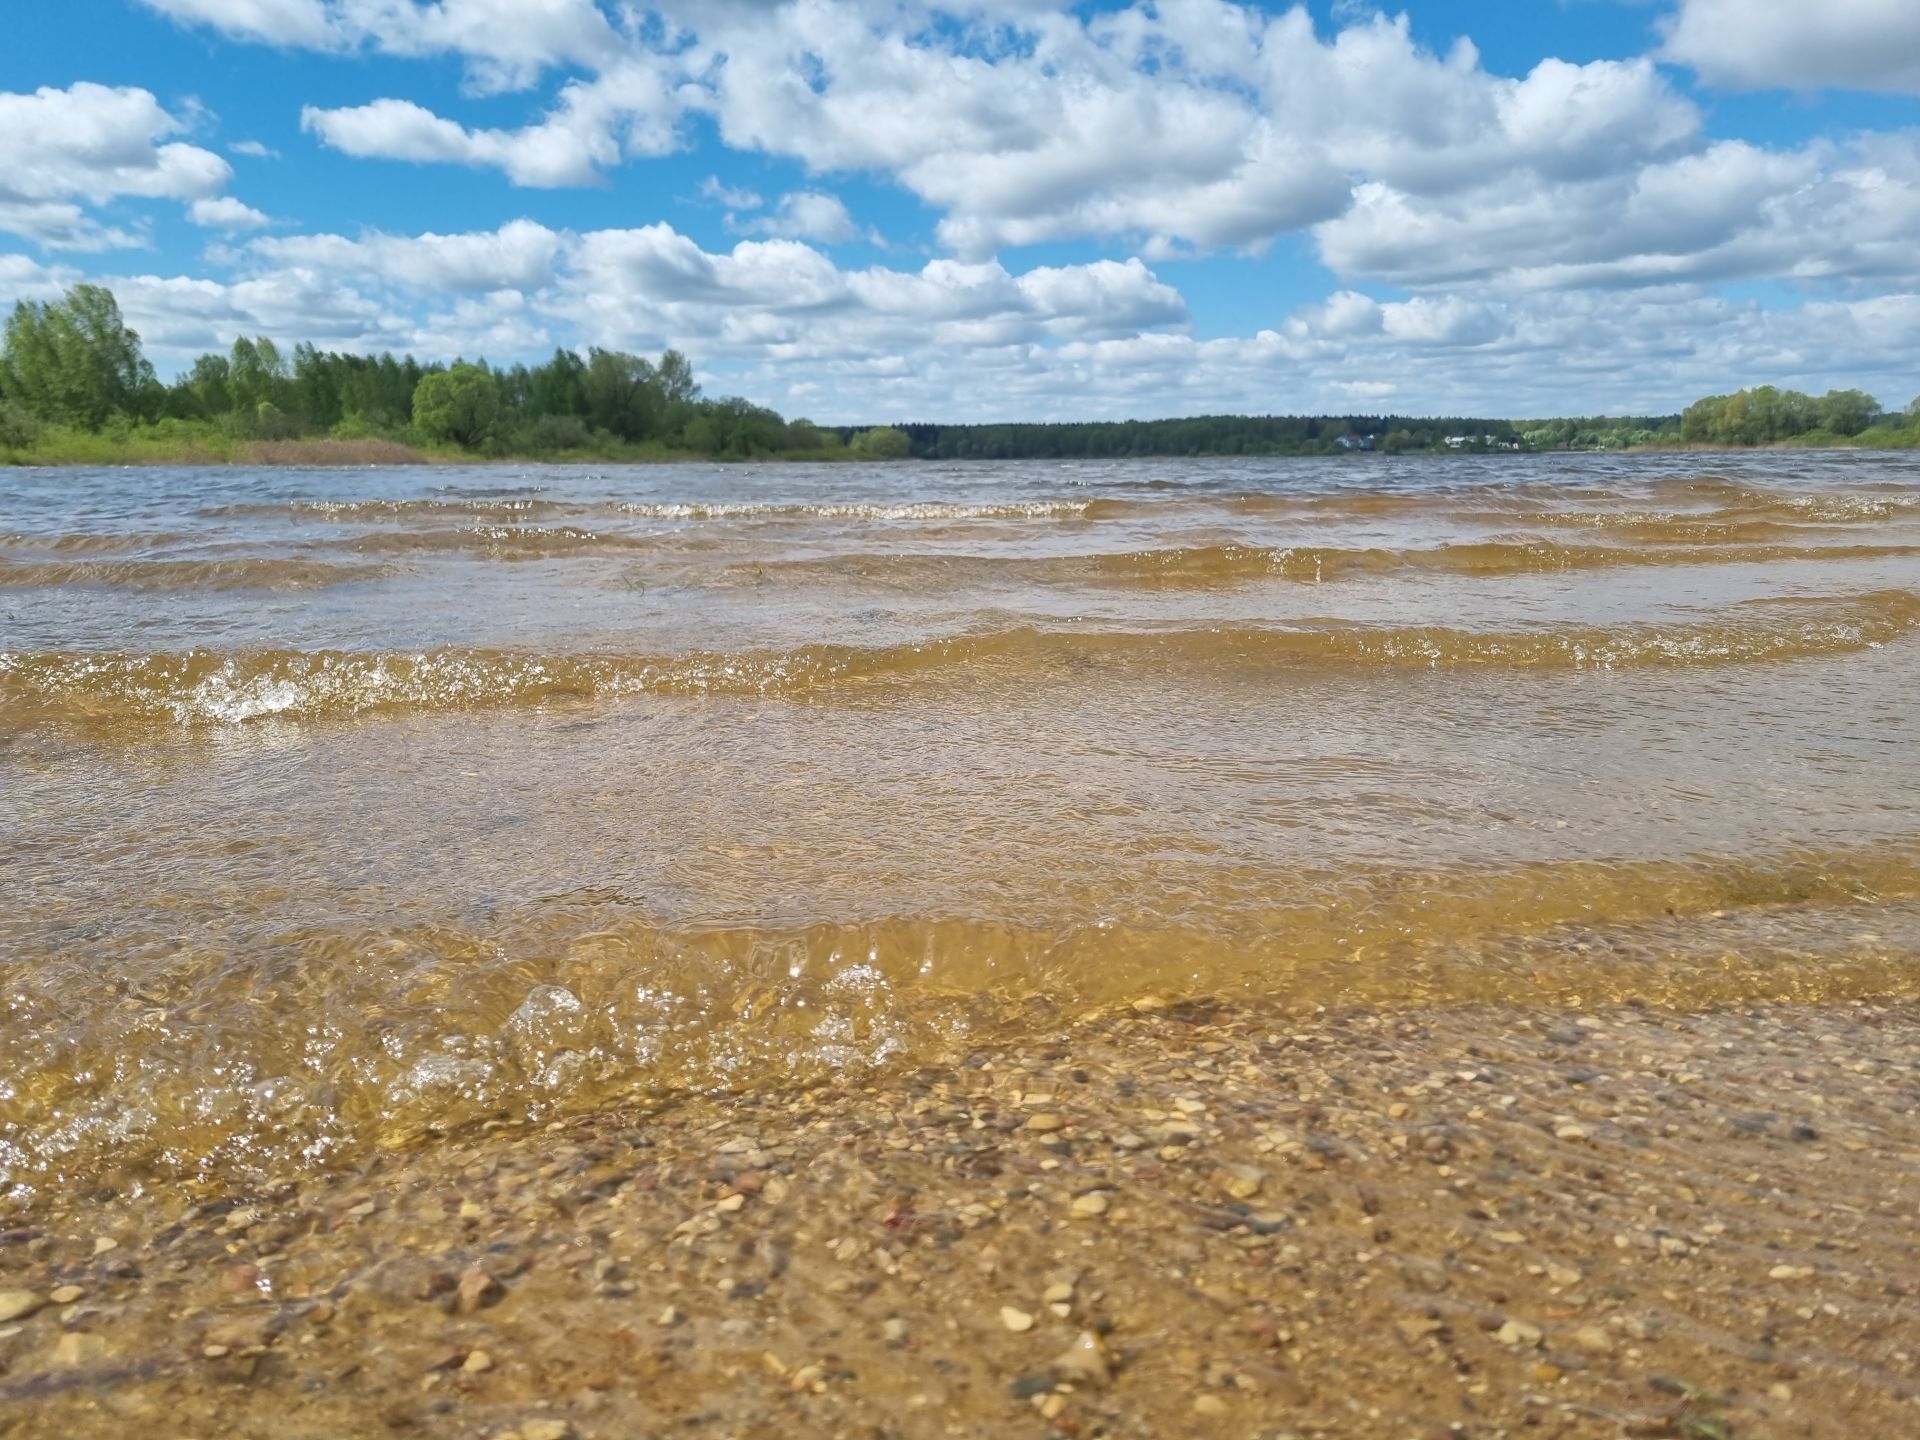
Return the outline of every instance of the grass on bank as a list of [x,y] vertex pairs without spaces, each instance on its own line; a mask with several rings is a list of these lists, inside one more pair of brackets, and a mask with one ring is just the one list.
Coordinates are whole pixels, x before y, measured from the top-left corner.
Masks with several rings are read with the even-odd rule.
[[10,433],[0,427],[0,466],[211,466],[240,465],[335,466],[461,464],[497,462],[646,464],[697,461],[779,460],[848,461],[876,458],[826,432],[814,447],[716,455],[653,441],[627,442],[603,432],[589,437],[586,444],[540,445],[534,437],[513,437],[475,449],[428,442],[411,429],[376,434],[358,426],[340,425],[333,434],[282,438],[259,438],[233,434],[217,423],[165,419],[147,423],[112,423],[97,431],[62,425],[35,426]]

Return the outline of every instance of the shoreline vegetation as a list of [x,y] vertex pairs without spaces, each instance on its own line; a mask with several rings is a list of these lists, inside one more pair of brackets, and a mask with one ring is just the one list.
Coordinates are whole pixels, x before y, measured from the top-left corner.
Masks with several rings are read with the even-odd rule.
[[686,357],[669,349],[657,361],[619,351],[558,351],[544,365],[424,364],[412,357],[347,355],[300,343],[287,355],[268,337],[239,338],[227,354],[204,354],[170,383],[160,381],[108,289],[79,284],[58,301],[16,305],[0,348],[0,465],[346,465],[468,463],[649,463],[700,460],[986,460],[1572,451],[1704,451],[1759,448],[1920,448],[1920,398],[1894,413],[1860,390],[1831,391],[1821,398],[1768,386],[1703,398],[1676,415],[1541,419],[1391,416],[1209,416],[1116,422],[830,426],[782,416],[738,397],[706,398]]

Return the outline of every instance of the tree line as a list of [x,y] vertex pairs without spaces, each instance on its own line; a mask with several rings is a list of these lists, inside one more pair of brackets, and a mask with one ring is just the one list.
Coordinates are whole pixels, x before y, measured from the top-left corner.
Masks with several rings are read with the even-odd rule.
[[20,302],[9,317],[0,351],[0,450],[30,451],[54,432],[188,440],[382,439],[489,455],[607,454],[638,457],[684,453],[726,458],[792,455],[888,458],[906,453],[905,439],[896,432],[825,429],[734,397],[706,398],[687,357],[670,348],[656,360],[609,349],[557,350],[546,363],[495,368],[483,361],[432,365],[408,356],[347,354],[298,343],[287,353],[267,337],[238,337],[227,352],[201,355],[170,383],[161,383],[108,289],[82,283],[55,302]]
[[914,456],[933,459],[1110,458],[1157,456],[1281,456],[1341,453],[1352,450],[1472,449],[1477,451],[1521,448],[1513,422],[1493,419],[1368,416],[1211,416],[1115,422],[1019,423],[955,425],[912,423],[902,425]]
[[1874,397],[1857,389],[1831,390],[1819,398],[1797,391],[1763,386],[1726,395],[1705,397],[1688,406],[1680,420],[1681,439],[1689,443],[1752,446],[1811,438],[1859,443],[1877,429],[1886,433],[1881,440],[1891,439],[1894,432],[1911,431],[1920,423],[1920,397],[1914,400],[1899,414],[1885,414]]
[[686,357],[671,348],[656,359],[606,349],[558,350],[543,364],[423,363],[410,356],[348,354],[299,343],[286,353],[267,337],[240,337],[226,353],[203,354],[169,383],[161,382],[107,288],[82,283],[56,301],[16,304],[0,345],[0,457],[51,458],[87,453],[74,437],[100,437],[110,453],[155,454],[172,444],[371,439],[479,455],[637,459],[685,454],[720,457],[995,459],[1306,455],[1352,452],[1485,452],[1679,445],[1920,445],[1920,400],[1891,415],[1864,391],[1835,389],[1820,398],[1767,386],[1697,400],[1679,415],[1516,420],[1468,417],[1223,415],[1122,422],[821,427],[733,397],[706,398]]

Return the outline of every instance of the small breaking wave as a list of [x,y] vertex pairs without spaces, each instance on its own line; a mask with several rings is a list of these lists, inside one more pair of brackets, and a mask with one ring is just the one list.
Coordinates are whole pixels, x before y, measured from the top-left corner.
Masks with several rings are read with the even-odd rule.
[[1087,1013],[1229,999],[1295,1013],[1319,1005],[1505,1002],[1583,1006],[1634,999],[1696,1006],[1913,994],[1920,888],[1911,844],[1676,861],[1603,861],[1341,873],[1280,883],[1274,902],[1253,912],[1158,914],[1119,897],[1102,917],[902,913],[787,923],[671,924],[627,907],[579,900],[505,912],[483,927],[461,923],[267,928],[243,945],[200,947],[191,966],[148,955],[105,965],[45,965],[12,978],[0,1039],[36,1083],[0,1091],[0,1127],[25,1143],[0,1151],[0,1191],[125,1167],[178,1178],[358,1156],[369,1146],[507,1117],[523,1123],[695,1089],[840,1081],[889,1064],[946,1063],[969,1046],[1054,1030]]
[[1744,602],[1699,622],[1494,632],[1442,626],[1377,627],[1337,621],[1308,622],[1284,628],[1229,625],[1140,631],[1057,630],[1028,626],[879,647],[816,645],[777,651],[659,655],[542,654],[510,650],[444,648],[413,653],[274,650],[228,653],[202,649],[172,654],[0,652],[0,705],[76,717],[235,723],[267,717],[312,718],[406,711],[441,711],[587,700],[642,694],[808,696],[840,685],[907,681],[924,674],[982,668],[1004,680],[1129,667],[1245,672],[1296,667],[1595,669],[1767,662],[1859,650],[1889,642],[1920,627],[1920,598],[1903,590],[1836,599]]

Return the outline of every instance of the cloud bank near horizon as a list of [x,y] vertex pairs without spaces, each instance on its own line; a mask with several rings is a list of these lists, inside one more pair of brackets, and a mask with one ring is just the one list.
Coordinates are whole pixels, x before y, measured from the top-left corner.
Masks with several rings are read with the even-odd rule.
[[[327,103],[291,94],[280,116],[83,80],[0,94],[1,298],[35,298],[81,277],[109,282],[163,364],[255,331],[331,346],[515,359],[565,345],[687,349],[719,386],[815,419],[1048,418],[1230,410],[1387,409],[1524,413],[1670,408],[1697,393],[1749,381],[1866,385],[1903,404],[1920,370],[1920,18],[1887,0],[1834,0],[1814,19],[1784,5],[1685,0],[1652,17],[1642,50],[1577,63],[1548,53],[1503,74],[1466,38],[1425,44],[1413,16],[1338,6],[1339,20],[1219,0],[1081,6],[1040,0],[667,0],[648,7],[550,0],[140,0],[147,20],[222,57],[237,46],[318,78],[424,76],[421,90]],[[410,176],[469,176],[469,224],[400,226]],[[1805,125],[1788,111],[1831,94],[1872,96],[1882,123]],[[1718,97],[1760,91],[1780,116],[1733,134],[1715,119]],[[249,168],[316,177],[267,199],[250,192],[220,148]],[[583,204],[617,205],[622,223],[577,223]]]

